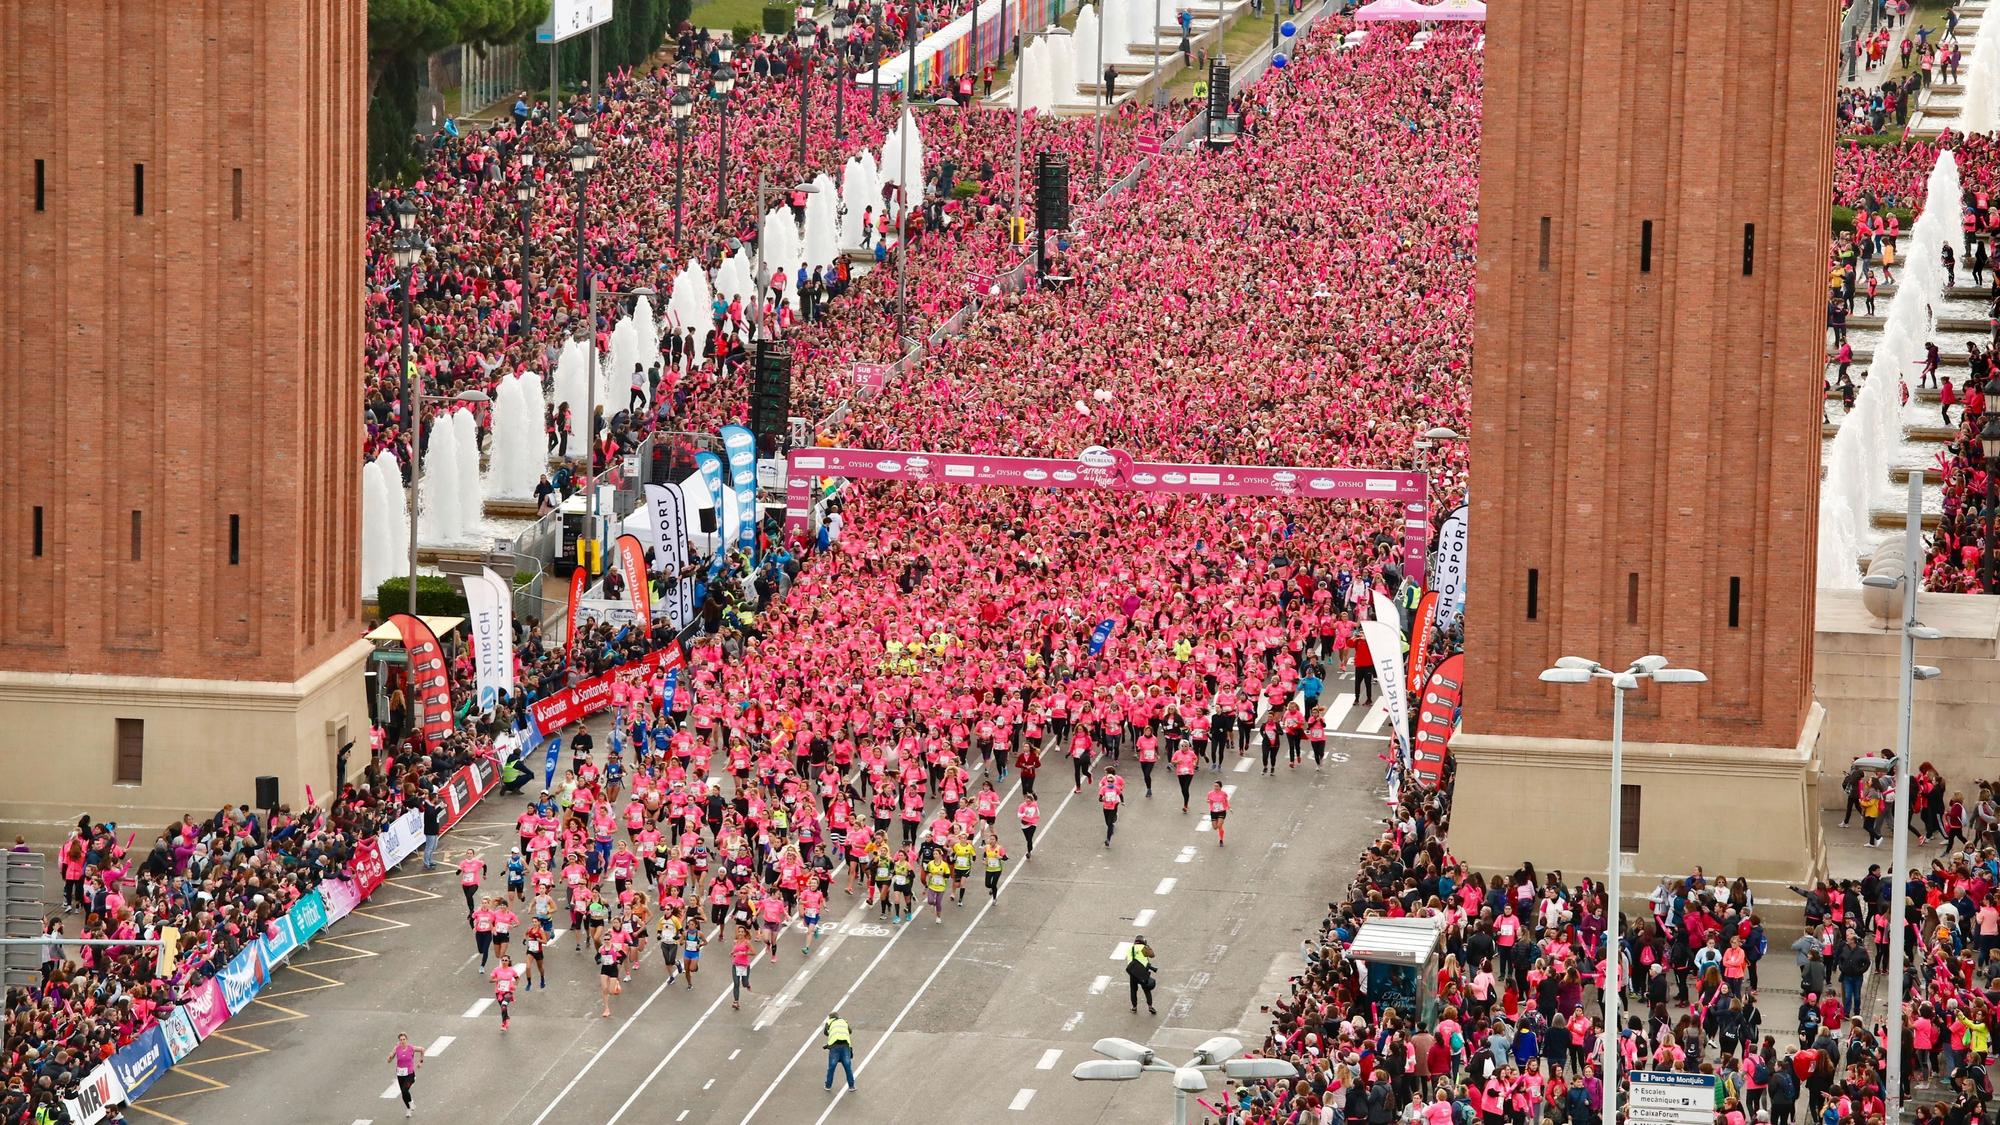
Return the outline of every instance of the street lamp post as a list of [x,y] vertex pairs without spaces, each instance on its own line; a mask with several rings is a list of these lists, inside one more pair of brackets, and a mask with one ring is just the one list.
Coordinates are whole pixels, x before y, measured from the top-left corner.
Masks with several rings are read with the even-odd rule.
[[1105,3],[1099,0],[1096,9],[1098,27],[1096,36],[1094,65],[1098,86],[1095,117],[1095,129],[1093,147],[1093,190],[1102,190],[1102,135],[1105,107],[1109,99],[1109,74],[1103,60],[1104,16]]
[[1899,716],[1894,762],[1865,763],[1892,770],[1894,803],[1891,865],[1887,880],[1892,914],[1889,931],[1888,972],[1889,990],[1884,1046],[1887,1055],[1883,1093],[1886,1121],[1900,1122],[1902,1058],[1902,1011],[1906,932],[1908,925],[1904,886],[1907,881],[1908,800],[1914,682],[1939,677],[1939,668],[1915,665],[1914,641],[1939,639],[1940,632],[1917,621],[1917,575],[1921,565],[1921,515],[1923,474],[1911,473],[1908,479],[1908,503],[1905,534],[1905,567],[1903,575],[1871,574],[1862,580],[1866,587],[1903,590],[1903,613],[1900,627]]
[[[685,259],[687,251],[684,241],[684,206],[685,148],[693,105],[693,97],[683,88],[676,91],[670,103],[670,112],[676,140],[675,151],[674,224],[673,242],[676,254]],[[677,74],[676,82],[684,87],[683,76]]]
[[1431,504],[1432,496],[1432,479],[1426,465],[1425,452],[1445,443],[1462,440],[1463,436],[1450,427],[1439,426],[1428,429],[1413,442],[1414,460],[1417,470],[1424,475],[1425,487],[1426,515],[1427,519],[1435,512]]
[[836,61],[834,78],[835,90],[835,106],[834,129],[836,141],[844,141],[844,92],[851,60],[849,37],[852,21],[847,13],[841,11],[833,18],[832,27]]
[[408,614],[413,617],[417,616],[418,550],[418,528],[421,499],[422,427],[422,404],[426,402],[458,402],[471,404],[489,402],[489,396],[479,390],[468,390],[452,396],[426,396],[421,393],[421,372],[417,372],[415,400],[412,404],[415,422],[412,432],[413,436],[408,537],[409,551],[408,564]]
[[597,371],[596,316],[597,278],[589,263],[587,245],[588,185],[598,154],[588,135],[588,123],[585,119],[577,124],[577,141],[569,151],[568,158],[575,179],[576,195],[577,280],[585,298],[584,334],[587,356],[586,402],[583,422],[586,457],[585,479],[589,487],[587,506],[594,538],[596,510],[596,430],[595,423]]
[[399,273],[400,300],[399,395],[403,405],[402,422],[405,430],[412,425],[411,386],[409,374],[410,296],[414,266],[421,254],[421,241],[415,230],[417,208],[405,198],[400,197],[391,203],[390,209],[397,233],[392,248],[395,263]]
[[1669,667],[1667,658],[1649,654],[1632,663],[1625,672],[1613,672],[1593,660],[1572,656],[1560,657],[1555,666],[1540,673],[1541,681],[1562,684],[1585,684],[1598,679],[1609,681],[1614,690],[1613,724],[1611,745],[1604,968],[1602,993],[1605,1006],[1604,1030],[1601,1045],[1601,1066],[1604,1103],[1603,1122],[1616,1123],[1618,1090],[1617,1072],[1620,1013],[1623,985],[1619,972],[1621,939],[1620,880],[1622,849],[1622,774],[1624,703],[1626,692],[1637,690],[1642,679],[1661,684],[1707,683],[1707,676],[1698,670]]
[[1179,1067],[1160,1061],[1152,1049],[1131,1040],[1111,1036],[1097,1041],[1092,1048],[1107,1058],[1082,1062],[1073,1069],[1073,1078],[1080,1081],[1133,1081],[1148,1073],[1173,1074],[1175,1093],[1175,1125],[1188,1125],[1190,1095],[1206,1091],[1208,1074],[1218,1073],[1237,1081],[1288,1080],[1299,1076],[1294,1064],[1281,1059],[1235,1057],[1243,1050],[1240,1041],[1227,1036],[1216,1036],[1199,1045],[1188,1063]]
[[735,73],[733,65],[733,48],[730,40],[722,39],[716,50],[718,62],[711,79],[713,93],[719,104],[718,172],[716,198],[716,212],[718,219],[726,216],[726,186],[728,171],[728,110],[735,82]]
[[806,137],[812,57],[816,34],[813,10],[811,4],[801,4],[797,10],[799,17],[794,29],[794,42],[800,57],[800,78],[797,159],[802,179],[807,175],[806,158]]
[[[908,157],[910,145],[908,136],[904,136],[899,147],[899,176],[897,185],[901,203],[897,251],[897,336],[899,340],[907,336],[907,247],[910,229],[910,207],[912,195],[909,183]],[[910,0],[906,24],[907,58],[902,84],[904,117],[914,123],[911,105],[916,77],[915,56],[919,27],[918,0]],[[920,204],[923,193],[921,183],[915,195]],[[917,172],[920,182],[923,174],[920,167]]]
[[520,205],[521,242],[520,247],[520,283],[522,292],[520,306],[520,335],[525,339],[531,330],[532,289],[531,280],[531,230],[533,207],[536,191],[533,175],[534,156],[532,152],[522,152],[519,157],[519,177],[516,187],[516,198]]

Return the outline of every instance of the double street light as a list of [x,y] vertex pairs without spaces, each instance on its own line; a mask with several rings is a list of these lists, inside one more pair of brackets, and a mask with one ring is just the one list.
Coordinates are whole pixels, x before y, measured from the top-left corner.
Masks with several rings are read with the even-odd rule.
[[519,174],[515,190],[516,199],[520,206],[520,274],[521,298],[519,334],[524,338],[530,334],[532,298],[531,273],[531,230],[533,207],[536,196],[536,186],[534,178],[534,153],[523,151],[518,158]]
[[1110,1037],[1097,1040],[1092,1049],[1107,1058],[1082,1062],[1073,1069],[1073,1077],[1080,1081],[1133,1081],[1148,1073],[1172,1074],[1175,1091],[1175,1125],[1188,1125],[1190,1096],[1208,1090],[1208,1074],[1220,1073],[1233,1080],[1249,1081],[1297,1078],[1297,1068],[1286,1060],[1262,1058],[1236,1058],[1244,1048],[1239,1040],[1226,1036],[1215,1036],[1194,1049],[1194,1058],[1180,1067],[1160,1061],[1151,1048],[1124,1038]]
[[684,205],[685,148],[693,111],[694,97],[690,90],[695,71],[688,61],[682,60],[675,68],[673,79],[676,90],[670,102],[670,113],[675,136],[674,239],[675,252],[683,262],[688,255],[683,241]]
[[[1887,590],[1901,589],[1903,596],[1900,634],[1898,731],[1893,760],[1864,759],[1859,764],[1893,773],[1892,855],[1887,880],[1891,906],[1887,978],[1890,983],[1884,1043],[1887,1053],[1884,1087],[1885,1121],[1900,1121],[1902,1057],[1902,1008],[1907,922],[1904,887],[1908,874],[1907,840],[1909,807],[1908,800],[1914,682],[1940,677],[1941,669],[1915,664],[1914,642],[1940,639],[1942,632],[1917,621],[1917,584],[1910,572],[1921,564],[1921,510],[1923,474],[1911,473],[1908,482],[1903,574],[1870,574],[1862,580],[1865,587]],[[1989,421],[1988,433],[1997,428]]]
[[806,135],[812,55],[817,33],[812,4],[806,3],[797,7],[798,18],[794,31],[794,40],[800,59],[800,79],[797,160],[803,176],[806,171]]
[[392,246],[393,261],[398,271],[400,292],[399,397],[402,404],[402,424],[406,430],[410,427],[414,411],[411,401],[410,364],[409,352],[411,291],[414,267],[421,256],[423,248],[421,237],[415,230],[417,207],[407,199],[400,196],[390,203],[389,210],[396,232]]
[[832,20],[832,29],[836,60],[835,85],[835,108],[834,129],[836,142],[844,140],[844,92],[852,57],[851,45],[849,41],[853,21],[847,13],[841,11]]
[[1633,662],[1624,672],[1613,672],[1592,659],[1565,655],[1538,676],[1541,681],[1558,684],[1588,684],[1597,680],[1607,680],[1615,691],[1610,762],[1609,821],[1606,892],[1607,898],[1603,987],[1605,1018],[1601,1044],[1601,1067],[1605,1103],[1603,1121],[1617,1122],[1618,1081],[1617,1076],[1620,1013],[1623,985],[1619,975],[1621,942],[1620,879],[1622,851],[1622,763],[1625,696],[1647,679],[1659,684],[1696,684],[1708,682],[1705,673],[1692,669],[1670,667],[1666,657],[1648,654]]
[[717,64],[711,74],[711,91],[719,106],[719,130],[718,173],[716,195],[716,214],[719,219],[726,216],[726,186],[728,171],[728,110],[735,83],[732,42],[725,38],[716,47]]

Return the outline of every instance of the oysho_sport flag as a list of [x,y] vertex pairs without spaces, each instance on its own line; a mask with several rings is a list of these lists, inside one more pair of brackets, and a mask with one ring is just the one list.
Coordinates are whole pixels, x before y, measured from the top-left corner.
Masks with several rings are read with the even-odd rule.
[[1438,628],[1449,631],[1457,621],[1463,608],[1466,583],[1468,524],[1468,506],[1462,504],[1450,513],[1440,528],[1433,564],[1433,576],[1431,587],[1439,596],[1436,620]]
[[692,583],[680,580],[680,573],[686,568],[690,554],[686,523],[686,496],[679,484],[646,485],[644,491],[655,536],[656,558],[661,568],[673,578],[664,594],[662,604],[669,619],[676,630],[687,627],[692,617]]
[[431,748],[441,745],[454,726],[446,663],[441,646],[429,626],[409,614],[395,614],[389,620],[402,638],[406,652],[416,711],[426,747]]

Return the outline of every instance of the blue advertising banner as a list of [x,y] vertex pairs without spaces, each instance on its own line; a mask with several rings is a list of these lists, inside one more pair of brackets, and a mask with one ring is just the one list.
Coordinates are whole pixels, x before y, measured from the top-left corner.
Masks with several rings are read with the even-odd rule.
[[215,978],[223,990],[226,1008],[232,1017],[240,1012],[268,982],[268,970],[264,957],[263,944],[261,940],[249,943]]
[[289,915],[274,920],[261,940],[263,947],[265,966],[275,968],[299,946]]
[[711,578],[722,570],[727,544],[720,543],[721,514],[723,505],[731,502],[731,498],[723,486],[723,469],[721,460],[712,452],[702,451],[695,454],[696,465],[715,507],[717,526],[717,546],[710,559],[709,572]]
[[289,916],[296,941],[302,944],[309,941],[328,925],[327,913],[324,901],[318,890],[314,890],[296,902]]
[[757,540],[756,463],[755,437],[747,428],[726,424],[720,431],[728,461],[738,514],[738,546],[754,557]]
[[127,1101],[135,1099],[170,1069],[172,1062],[168,1041],[160,1026],[156,1024],[134,1038],[131,1044],[111,1057],[109,1063],[124,1088]]
[[547,743],[548,747],[545,760],[544,790],[553,787],[553,779],[557,769],[562,742],[561,737],[551,737]]
[[195,1049],[199,1042],[199,1037],[189,1016],[183,1007],[175,1007],[161,1020],[160,1027],[168,1046],[172,1060],[177,1063]]

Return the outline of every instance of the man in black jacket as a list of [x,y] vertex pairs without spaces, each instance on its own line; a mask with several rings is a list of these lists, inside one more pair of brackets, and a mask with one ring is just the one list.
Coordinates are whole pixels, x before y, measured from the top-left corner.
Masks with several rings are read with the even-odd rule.
[[439,836],[444,809],[435,792],[427,793],[421,806],[423,821],[424,844],[422,860],[422,870],[429,871],[435,868],[434,857]]

